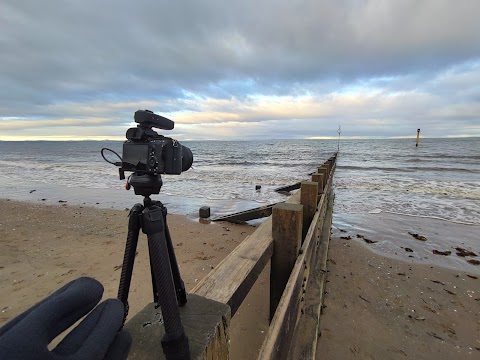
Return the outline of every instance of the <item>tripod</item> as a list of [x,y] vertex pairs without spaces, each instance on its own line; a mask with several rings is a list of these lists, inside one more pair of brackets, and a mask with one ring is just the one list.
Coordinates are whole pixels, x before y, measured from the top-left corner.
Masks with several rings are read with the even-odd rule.
[[165,328],[165,334],[160,342],[167,360],[180,359],[190,359],[189,345],[181,321],[178,306],[183,306],[187,301],[184,283],[181,278],[172,243],[166,219],[167,209],[160,201],[154,201],[150,199],[150,195],[159,193],[162,185],[161,177],[152,175],[139,175],[133,174],[127,184],[127,190],[130,186],[134,186],[135,194],[144,196],[144,204],[135,204],[130,211],[127,238],[118,293],[118,299],[122,301],[125,309],[124,318],[124,323],[129,311],[128,297],[140,228],[147,235],[154,304],[160,305]]

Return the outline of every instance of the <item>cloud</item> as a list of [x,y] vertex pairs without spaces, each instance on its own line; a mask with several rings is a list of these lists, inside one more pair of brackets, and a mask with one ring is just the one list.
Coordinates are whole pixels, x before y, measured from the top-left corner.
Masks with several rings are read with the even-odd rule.
[[[478,135],[480,91],[480,22],[476,19],[480,9],[479,1],[415,0],[388,1],[376,0],[326,1],[248,0],[233,3],[213,0],[178,2],[159,0],[120,1],[116,0],[69,2],[62,1],[3,0],[0,9],[0,128],[10,136],[15,124],[35,128],[36,134],[51,134],[53,126],[66,136],[91,136],[92,127],[103,136],[119,136],[132,122],[133,112],[139,108],[148,108],[174,117],[186,137],[313,136],[342,124],[356,134],[373,134],[402,135],[410,132],[408,126],[424,122],[434,135],[452,134],[464,131]],[[206,124],[212,128],[211,133],[199,131]]]

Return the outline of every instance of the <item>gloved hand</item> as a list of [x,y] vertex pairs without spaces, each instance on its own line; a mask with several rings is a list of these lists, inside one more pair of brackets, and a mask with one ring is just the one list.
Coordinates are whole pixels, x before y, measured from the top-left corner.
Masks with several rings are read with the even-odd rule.
[[[118,332],[122,324],[123,316],[123,305],[119,300],[111,299],[105,301],[95,308],[103,293],[103,286],[97,281],[91,278],[83,277],[69,283],[11,321],[0,329],[0,359],[11,360],[17,359],[26,360],[34,359],[43,360],[80,360],[101,359],[118,360],[126,359],[131,345],[131,336],[125,331]],[[96,308],[77,326],[51,351],[46,347],[52,340],[93,309]]]

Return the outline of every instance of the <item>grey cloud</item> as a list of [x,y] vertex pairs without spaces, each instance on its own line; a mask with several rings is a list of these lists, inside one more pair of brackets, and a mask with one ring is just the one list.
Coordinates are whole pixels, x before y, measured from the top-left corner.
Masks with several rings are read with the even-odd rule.
[[[109,117],[112,124],[127,125],[135,108],[117,108],[111,104],[122,102],[141,103],[144,99],[154,102],[157,110],[170,113],[186,110],[195,111],[197,106],[186,101],[192,97],[224,99],[234,98],[247,102],[251,94],[294,96],[311,94],[321,96],[352,85],[371,84],[385,89],[385,93],[399,91],[411,92],[416,89],[431,100],[416,101],[412,95],[404,104],[399,102],[383,109],[382,117],[402,120],[406,117],[424,116],[424,106],[436,106],[446,99],[455,104],[472,105],[467,117],[474,120],[480,94],[474,80],[478,79],[480,72],[477,64],[469,72],[463,69],[449,73],[457,65],[480,60],[480,23],[477,18],[480,8],[478,1],[416,0],[391,1],[371,0],[332,1],[248,0],[239,2],[142,0],[66,1],[3,0],[0,7],[0,117],[33,117],[44,121],[67,118],[88,119]],[[355,115],[347,108],[331,118],[344,120]],[[244,121],[265,121],[273,119],[257,116]],[[456,114],[445,111],[441,116],[450,118]],[[370,112],[357,115],[362,118],[373,117]]]

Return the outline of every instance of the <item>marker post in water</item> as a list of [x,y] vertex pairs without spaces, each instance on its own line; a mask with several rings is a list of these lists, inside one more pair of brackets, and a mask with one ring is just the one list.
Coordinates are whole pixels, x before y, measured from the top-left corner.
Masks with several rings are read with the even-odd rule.
[[337,148],[337,152],[339,152],[339,147],[340,137],[341,131],[341,127],[339,124],[339,127],[337,131],[338,133],[338,137]]
[[420,129],[417,129],[416,145],[416,147],[418,147],[419,141]]

